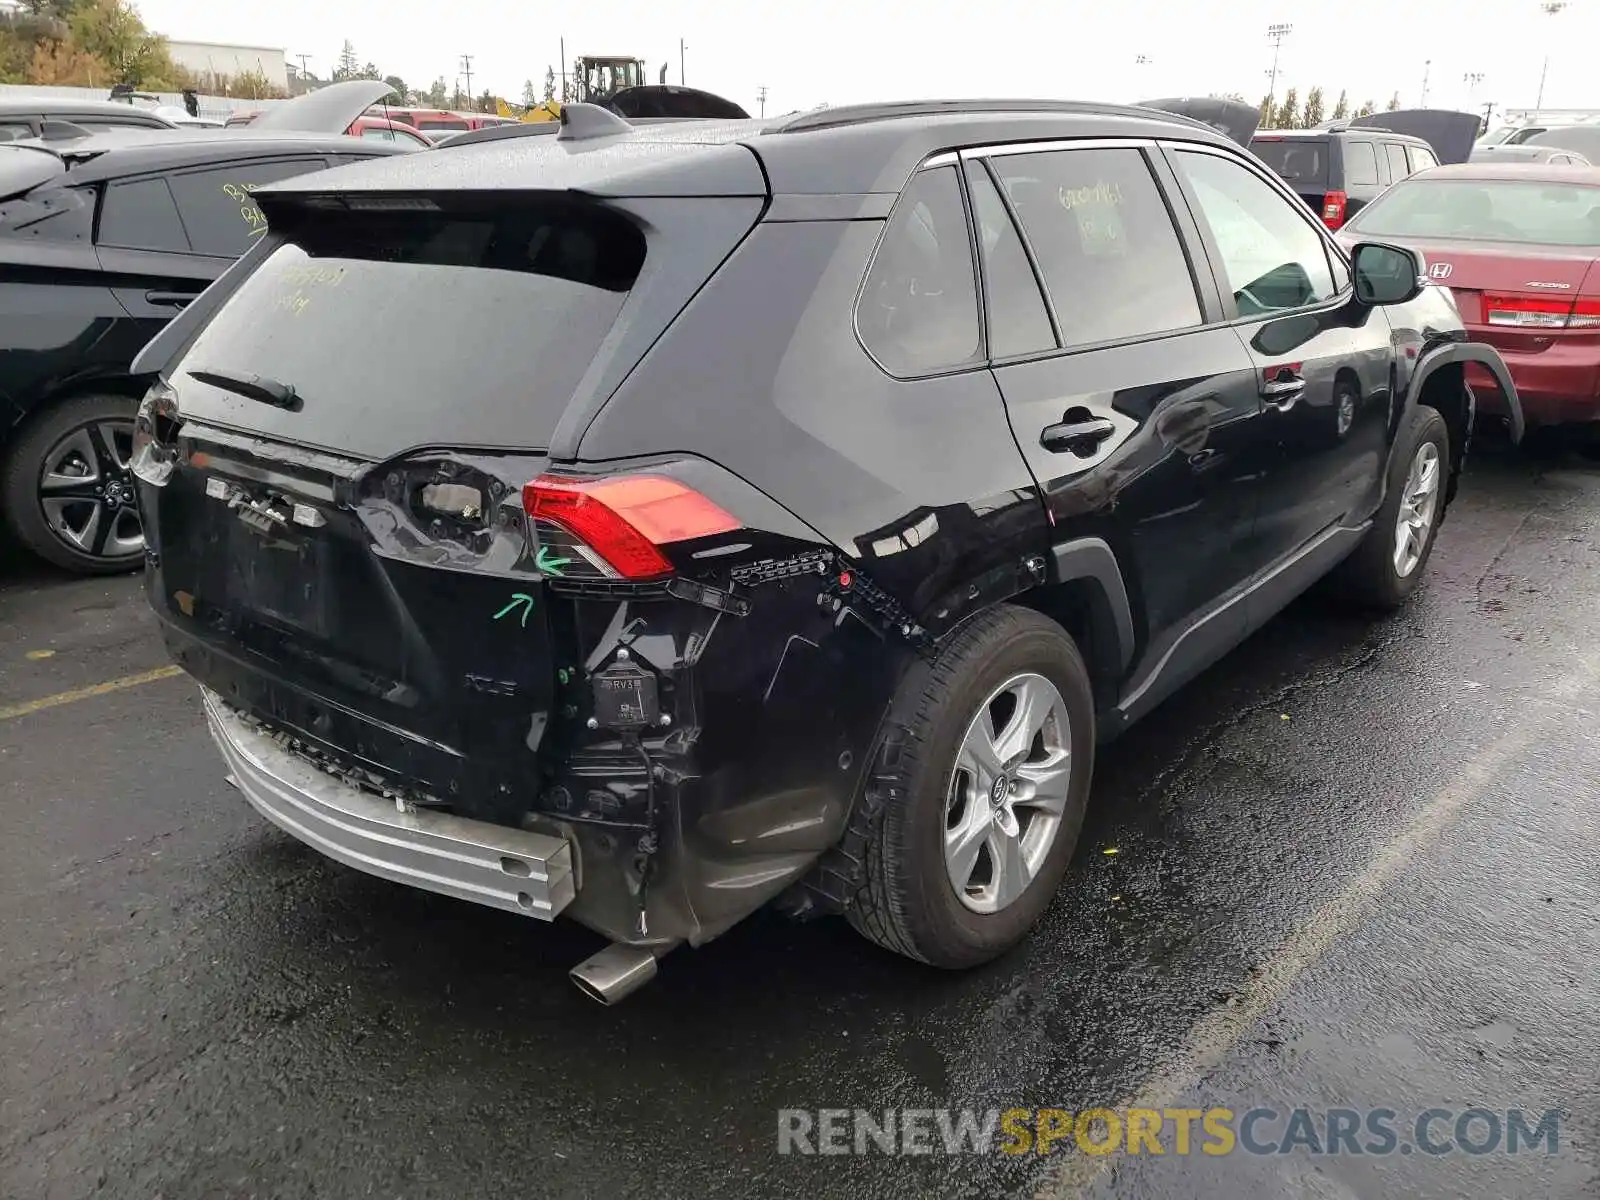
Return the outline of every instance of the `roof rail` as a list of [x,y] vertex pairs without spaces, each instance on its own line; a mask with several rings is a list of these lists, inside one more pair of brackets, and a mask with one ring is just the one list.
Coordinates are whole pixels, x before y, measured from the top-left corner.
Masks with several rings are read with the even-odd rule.
[[1196,119],[1146,107],[1093,102],[1043,99],[1000,100],[996,99],[942,100],[888,102],[824,108],[802,113],[763,130],[765,134],[791,133],[847,126],[897,118],[973,114],[1045,113],[1067,115],[1099,115],[1132,117],[1190,126],[1216,132],[1212,127]]

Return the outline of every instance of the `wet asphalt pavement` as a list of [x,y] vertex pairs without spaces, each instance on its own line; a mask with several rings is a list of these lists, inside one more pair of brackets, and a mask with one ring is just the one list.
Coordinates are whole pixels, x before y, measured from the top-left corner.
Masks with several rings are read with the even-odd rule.
[[[74,581],[13,565],[0,587],[0,1197],[38,1197],[919,1196],[1470,1197],[1591,1197],[1600,1192],[1600,600],[1600,468],[1499,453],[1478,458],[1441,534],[1424,590],[1401,616],[1371,625],[1304,600],[1101,755],[1094,802],[1073,872],[1037,936],[1012,957],[970,976],[944,976],[877,952],[838,921],[799,926],[762,914],[707,947],[670,956],[658,981],[614,1010],[582,998],[565,974],[598,940],[391,885],[334,865],[265,824],[225,785],[190,683],[168,676],[89,696],[80,690],[165,666],[135,580]],[[1273,1109],[1252,1140],[1270,1151],[1292,1109],[1395,1110],[1394,1152],[1190,1154],[1093,1157],[1079,1153],[837,1157],[778,1154],[779,1109],[1089,1107]],[[1442,1108],[1434,1139],[1453,1137],[1456,1113],[1472,1108],[1558,1115],[1556,1151],[1429,1154],[1414,1143],[1415,1113]]]

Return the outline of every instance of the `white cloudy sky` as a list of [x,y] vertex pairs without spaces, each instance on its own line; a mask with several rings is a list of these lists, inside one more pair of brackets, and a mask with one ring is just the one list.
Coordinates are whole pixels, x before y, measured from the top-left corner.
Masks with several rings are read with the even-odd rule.
[[[1550,53],[1545,107],[1600,105],[1591,48],[1600,44],[1600,0],[1578,0],[1552,18],[1533,0],[1239,0],[1221,11],[1174,0],[1112,0],[1103,4],[1065,4],[1048,0],[924,3],[859,0],[741,3],[730,0],[620,0],[564,5],[528,0],[275,0],[256,6],[233,0],[135,0],[150,27],[173,38],[267,45],[309,55],[310,69],[326,78],[346,37],[361,56],[415,85],[458,77],[461,54],[472,54],[473,88],[517,98],[527,78],[540,82],[564,35],[568,61],[582,53],[637,56],[679,81],[679,39],[684,39],[687,82],[728,96],[755,112],[758,86],[768,87],[768,112],[877,99],[987,95],[1133,100],[1161,95],[1238,91],[1254,98],[1264,93],[1272,53],[1264,32],[1272,21],[1293,25],[1282,51],[1279,87],[1322,85],[1332,102],[1340,88],[1382,105],[1396,89],[1407,107],[1418,103],[1428,59],[1429,105],[1497,104],[1528,108],[1535,102],[1544,55]],[[1471,89],[1463,78],[1473,72],[1485,77]]]

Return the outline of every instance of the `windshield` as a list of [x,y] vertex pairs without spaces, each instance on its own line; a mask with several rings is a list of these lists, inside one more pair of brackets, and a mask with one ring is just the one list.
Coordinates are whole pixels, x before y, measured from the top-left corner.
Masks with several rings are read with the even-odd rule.
[[[542,449],[610,330],[645,260],[645,236],[625,218],[598,207],[550,204],[513,195],[491,211],[317,212],[248,277],[196,340],[172,376],[185,415],[376,460],[427,443]],[[304,399],[301,411],[284,411],[193,380],[194,370],[263,376],[291,387]]]
[[1328,178],[1329,143],[1324,139],[1300,138],[1287,139],[1257,138],[1250,142],[1250,150],[1283,179],[1292,184],[1326,184]]
[[1364,209],[1345,229],[1374,237],[1439,238],[1494,241],[1537,245],[1600,246],[1600,187],[1580,184],[1555,184],[1530,181],[1420,178],[1396,185]]

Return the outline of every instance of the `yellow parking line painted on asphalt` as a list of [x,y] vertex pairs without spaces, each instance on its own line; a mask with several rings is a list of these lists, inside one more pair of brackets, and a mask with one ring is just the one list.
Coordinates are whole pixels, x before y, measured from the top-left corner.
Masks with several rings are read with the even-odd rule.
[[182,669],[174,664],[144,672],[44,697],[14,705],[0,707],[0,721],[9,720],[52,708],[174,677],[182,673]]
[[[1140,1087],[1137,1095],[1123,1099],[1115,1110],[1143,1109],[1162,1110],[1172,1106],[1215,1068],[1249,1032],[1333,946],[1361,926],[1382,895],[1417,858],[1437,846],[1466,806],[1484,796],[1502,771],[1534,744],[1556,713],[1568,711],[1573,701],[1592,693],[1600,682],[1600,663],[1586,662],[1540,699],[1546,704],[1524,712],[1518,725],[1467,761],[1462,770],[1424,806],[1400,835],[1379,850],[1364,869],[1344,890],[1316,910],[1236,991],[1237,1005],[1211,1010],[1191,1028],[1174,1054]],[[1037,1187],[1034,1200],[1060,1200],[1085,1194],[1120,1156],[1073,1153]]]

